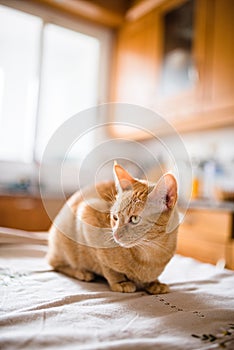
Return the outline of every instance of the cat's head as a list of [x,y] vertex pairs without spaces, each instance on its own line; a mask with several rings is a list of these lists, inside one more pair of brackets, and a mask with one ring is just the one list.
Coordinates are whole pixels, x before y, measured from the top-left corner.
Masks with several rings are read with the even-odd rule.
[[134,178],[124,169],[116,163],[114,165],[114,175],[117,192],[116,198],[111,210],[111,222],[113,237],[116,243],[123,247],[129,248],[138,244],[142,241],[150,241],[168,232],[168,227],[177,199],[177,183],[175,177],[169,173],[165,174],[156,184],[149,184],[147,181]]

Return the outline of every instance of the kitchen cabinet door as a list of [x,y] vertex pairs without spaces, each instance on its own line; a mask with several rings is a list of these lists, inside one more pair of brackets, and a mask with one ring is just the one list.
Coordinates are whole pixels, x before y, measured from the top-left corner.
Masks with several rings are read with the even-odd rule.
[[[202,85],[204,77],[204,59],[207,1],[202,0],[170,0],[165,3],[143,17],[132,22],[128,22],[118,31],[115,60],[113,73],[114,77],[112,87],[112,101],[130,103],[140,105],[151,109],[167,120],[173,122],[187,119],[190,114],[202,111]],[[166,62],[171,60],[173,65],[182,64],[178,72],[169,65],[169,69],[165,71]],[[180,37],[180,29],[187,32],[188,40]],[[170,39],[175,27],[178,28],[178,35]],[[157,130],[157,126],[152,125],[151,131]],[[181,72],[182,84],[178,85]],[[186,18],[189,13],[188,19],[184,23],[182,17]],[[178,77],[178,81],[174,81],[172,77]],[[174,23],[174,27],[170,25]]]
[[153,12],[133,22],[128,22],[120,30],[118,34],[117,41],[116,57],[114,67],[114,79],[113,84],[112,101],[119,102],[131,103],[148,107],[152,106],[153,97],[155,90],[157,75],[157,70],[158,66],[156,44],[159,36],[157,31],[158,21],[157,15]]
[[[180,132],[196,131],[234,125],[234,66],[233,62],[234,52],[234,0],[167,0],[143,17],[131,22],[127,22],[119,31],[117,41],[114,70],[114,78],[112,86],[112,101],[130,103],[148,107],[168,121]],[[156,125],[149,128],[152,132],[157,131],[157,135],[165,134],[168,129],[163,130]],[[130,136],[134,138],[139,138],[133,131]],[[115,135],[118,135],[117,128]]]
[[[46,199],[46,210],[42,201],[39,197],[26,196],[22,195],[11,196],[9,195],[6,196],[2,195],[0,197],[0,226],[6,227],[26,230],[31,231],[44,231],[48,230],[51,224],[51,220],[55,217],[61,208],[64,202],[64,199],[50,198]],[[48,216],[47,209],[49,213],[51,217]]]
[[161,41],[161,46],[158,48],[160,52],[160,68],[159,79],[157,83],[156,101],[155,110],[159,110],[162,115],[177,126],[181,122],[186,125],[190,117],[201,113],[203,109],[203,88],[205,77],[205,59],[207,10],[208,5],[206,0],[195,0],[183,1],[169,1],[159,10],[161,31],[160,29]]
[[215,0],[210,3],[210,16],[211,16],[207,38],[207,42],[210,46],[210,52],[207,52],[206,69],[207,73],[206,86],[206,104],[207,108],[218,109],[222,109],[232,107],[234,106],[234,19],[234,0]]
[[220,260],[223,261],[228,268],[233,268],[233,239],[232,235],[233,225],[233,214],[229,212],[215,210],[215,211],[207,209],[189,209],[182,224],[180,225],[179,229],[177,249],[177,253],[197,259],[208,263],[217,264]]

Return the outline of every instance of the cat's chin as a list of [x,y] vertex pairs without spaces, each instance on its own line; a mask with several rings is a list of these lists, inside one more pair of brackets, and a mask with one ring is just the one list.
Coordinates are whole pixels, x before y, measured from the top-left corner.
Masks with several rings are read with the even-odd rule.
[[123,242],[115,239],[115,241],[120,247],[125,248],[134,248],[132,247],[136,246],[136,242]]
[[132,248],[137,245],[137,241],[125,242],[120,239],[116,231],[113,235],[114,240],[116,244],[117,244],[121,247],[126,248]]
[[125,248],[127,249],[132,248],[136,245],[132,243],[131,244],[129,243],[130,244],[126,243],[128,244],[124,243],[118,243],[120,247]]

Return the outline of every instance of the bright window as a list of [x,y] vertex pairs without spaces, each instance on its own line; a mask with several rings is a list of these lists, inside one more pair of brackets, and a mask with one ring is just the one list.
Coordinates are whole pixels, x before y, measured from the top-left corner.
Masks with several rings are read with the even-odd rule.
[[[100,57],[100,39],[95,37],[56,25],[48,23],[43,23],[42,19],[4,6],[0,6],[0,136],[0,160],[31,162],[35,158],[40,160],[47,143],[52,135],[63,122],[80,111],[98,104],[98,81]],[[91,137],[85,139],[89,148],[93,141]],[[86,147],[81,147],[78,152]],[[82,154],[77,154],[78,158]]]
[[[47,24],[44,29],[43,53],[42,68],[41,91],[38,130],[38,135],[36,149],[37,158],[40,158],[50,138],[58,127],[65,121],[80,111],[89,107],[96,105],[98,100],[98,80],[99,46],[99,41],[95,38],[63,28],[52,24]],[[90,144],[93,141],[89,140]]]
[[38,78],[39,50],[40,36],[42,25],[42,19],[5,7],[0,6],[0,101],[0,160],[10,160],[31,161],[33,157],[33,149],[35,133],[36,112],[38,92]]

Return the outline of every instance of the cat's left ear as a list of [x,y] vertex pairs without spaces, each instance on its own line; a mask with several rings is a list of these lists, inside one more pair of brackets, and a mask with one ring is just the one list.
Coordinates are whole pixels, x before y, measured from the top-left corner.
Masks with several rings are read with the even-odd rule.
[[136,180],[123,168],[115,162],[114,165],[113,170],[116,187],[119,190],[128,190],[132,188],[132,186]]
[[165,209],[172,209],[176,203],[177,199],[177,182],[175,178],[172,174],[168,173],[164,174],[166,175],[163,175],[150,193],[148,197],[148,199],[149,199],[155,202],[162,203]]

